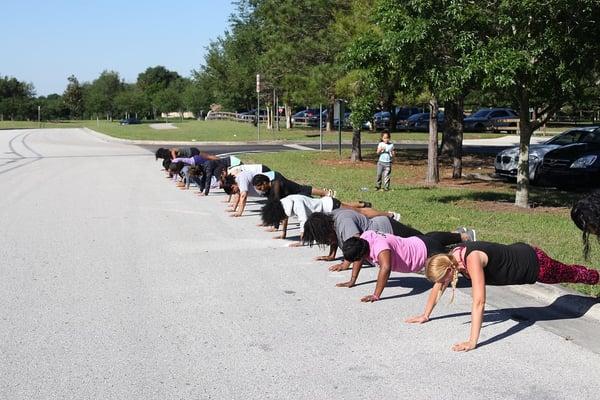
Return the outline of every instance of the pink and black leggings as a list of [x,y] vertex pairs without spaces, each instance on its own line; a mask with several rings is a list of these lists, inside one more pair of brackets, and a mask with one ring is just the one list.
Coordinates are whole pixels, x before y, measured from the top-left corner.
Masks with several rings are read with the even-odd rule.
[[599,283],[600,278],[600,274],[598,270],[591,269],[580,265],[567,265],[551,258],[545,252],[538,248],[534,247],[539,265],[539,271],[537,281],[539,282],[551,284],[560,283],[580,283],[594,285]]

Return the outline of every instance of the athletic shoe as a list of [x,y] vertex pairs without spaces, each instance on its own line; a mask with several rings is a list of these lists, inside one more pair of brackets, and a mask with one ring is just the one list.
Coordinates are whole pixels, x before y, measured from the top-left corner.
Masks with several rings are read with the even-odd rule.
[[332,189],[324,188],[326,189],[322,189],[326,192],[326,196],[331,197],[335,197],[336,195],[336,191]]
[[362,204],[362,208],[372,208],[372,204],[371,202],[363,201],[359,201],[360,204]]
[[401,214],[396,212],[390,211],[388,212],[392,214],[392,219],[393,219],[399,222],[401,221]]
[[469,241],[477,241],[476,232],[474,229],[467,228],[465,234],[469,237]]
[[465,233],[467,232],[467,228],[465,227],[458,227],[456,230],[456,232],[460,234]]

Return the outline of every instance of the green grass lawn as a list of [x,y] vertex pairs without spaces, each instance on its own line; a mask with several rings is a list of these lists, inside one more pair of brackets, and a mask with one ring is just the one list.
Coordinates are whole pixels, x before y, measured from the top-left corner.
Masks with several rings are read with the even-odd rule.
[[[257,141],[257,128],[247,123],[227,121],[220,121],[170,120],[179,129],[167,130],[159,130],[151,128],[149,122],[137,125],[122,126],[117,122],[87,120],[88,121],[42,122],[42,128],[69,128],[86,127],[117,138],[138,140],[193,141],[201,142],[206,141]],[[295,128],[290,130],[270,131],[261,125],[260,141],[297,141],[319,142],[319,130],[308,128]],[[428,134],[424,132],[397,132],[392,134],[395,141],[406,140],[427,141]],[[10,121],[0,121],[0,129],[38,128],[40,124],[36,122]],[[505,134],[475,133],[466,133],[464,138],[489,138],[503,136]],[[338,143],[338,132],[324,132],[324,143]],[[367,142],[379,140],[379,133],[375,132],[363,131],[362,139]],[[348,131],[342,131],[342,140],[351,141],[352,133]]]
[[[348,163],[348,153],[343,153],[343,159],[339,159],[336,152],[286,152],[265,154],[249,154],[243,157],[244,161],[262,163],[299,182],[308,183],[318,187],[330,187],[337,190],[337,197],[342,200],[366,200],[372,202],[376,209],[399,211],[402,216],[402,221],[424,232],[438,230],[454,230],[460,226],[474,227],[477,231],[479,240],[507,243],[522,241],[535,245],[545,250],[550,256],[567,263],[578,263],[600,269],[600,246],[593,242],[591,259],[586,263],[582,256],[581,233],[570,220],[569,210],[573,200],[582,195],[533,187],[531,199],[540,207],[525,210],[513,207],[515,184],[495,183],[480,185],[473,189],[467,181],[462,181],[463,187],[449,187],[450,179],[444,179],[443,186],[427,187],[415,173],[425,175],[422,168],[410,168],[405,165],[395,164],[392,173],[392,189],[388,192],[377,192],[373,190],[375,175],[375,161],[371,153],[371,161],[359,163],[351,167]],[[572,285],[577,291],[600,297],[600,286]]]

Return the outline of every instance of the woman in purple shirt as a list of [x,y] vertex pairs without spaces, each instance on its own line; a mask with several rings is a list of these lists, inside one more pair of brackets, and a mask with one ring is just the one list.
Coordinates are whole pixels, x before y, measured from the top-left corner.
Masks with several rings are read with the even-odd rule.
[[358,237],[352,237],[345,241],[342,247],[343,255],[345,261],[352,263],[352,275],[350,281],[337,284],[338,287],[354,287],[364,261],[380,267],[374,294],[361,297],[362,302],[371,302],[379,300],[389,278],[391,271],[406,273],[417,272],[423,268],[428,257],[446,252],[442,243],[447,241],[446,235],[453,235],[452,233],[438,232],[434,234],[415,236],[404,238],[390,234],[372,231],[365,231]]

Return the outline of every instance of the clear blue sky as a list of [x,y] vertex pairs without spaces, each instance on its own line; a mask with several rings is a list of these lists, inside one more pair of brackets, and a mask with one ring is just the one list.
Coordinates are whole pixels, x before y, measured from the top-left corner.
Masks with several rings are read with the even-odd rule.
[[178,1],[134,0],[77,1],[69,0],[2,0],[0,4],[2,48],[0,58],[0,76],[9,76],[34,84],[37,96],[63,92],[67,84],[67,77],[73,73],[81,82],[95,80],[103,70],[115,70],[127,82],[135,82],[138,74],[151,66],[162,65],[188,78],[192,69],[198,69],[203,62],[206,46],[229,29],[229,16],[235,9],[230,0],[182,0]]

